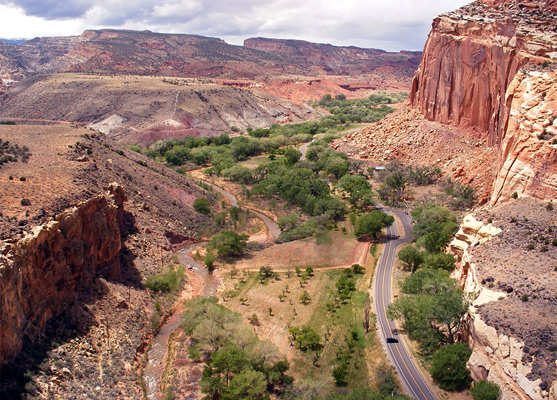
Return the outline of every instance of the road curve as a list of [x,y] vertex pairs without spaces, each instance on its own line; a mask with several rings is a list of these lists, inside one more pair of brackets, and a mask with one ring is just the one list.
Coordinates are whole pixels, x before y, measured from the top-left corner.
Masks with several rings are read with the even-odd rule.
[[[411,218],[402,211],[384,208],[383,211],[395,214],[402,223],[404,230],[404,236],[400,237],[396,223],[387,229],[387,238],[384,250],[377,267],[374,282],[374,305],[380,332],[381,341],[402,382],[410,396],[419,400],[436,400],[435,396],[419,371],[400,337],[395,322],[387,318],[386,311],[392,300],[392,275],[397,248],[401,244],[408,243],[413,239],[410,233],[411,229]],[[386,337],[397,339],[398,343],[387,343]]]

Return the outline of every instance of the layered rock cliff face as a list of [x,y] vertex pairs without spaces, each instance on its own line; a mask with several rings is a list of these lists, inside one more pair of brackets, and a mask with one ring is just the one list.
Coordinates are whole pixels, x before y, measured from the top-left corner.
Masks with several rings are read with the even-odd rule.
[[25,339],[32,340],[42,333],[49,320],[59,314],[76,299],[80,291],[88,289],[95,277],[100,274],[111,280],[119,279],[120,272],[120,259],[119,254],[121,246],[119,224],[122,220],[123,206],[125,196],[121,187],[116,184],[109,187],[110,194],[97,196],[82,202],[57,216],[55,220],[37,227],[23,238],[5,242],[0,250],[0,333],[0,363],[6,363],[18,354]]
[[[536,242],[531,238],[551,237],[556,218],[553,211],[546,209],[546,203],[524,198],[504,204],[489,211],[479,211],[464,218],[461,228],[450,245],[450,250],[457,258],[458,262],[453,277],[459,280],[472,302],[468,316],[463,339],[468,341],[473,352],[468,363],[473,379],[477,381],[487,379],[496,383],[501,387],[504,399],[557,399],[557,349],[554,345],[554,338],[557,333],[557,322],[554,317],[557,311],[557,303],[551,290],[555,283],[553,260],[557,253],[557,248]],[[535,252],[536,262],[531,261]]]
[[[555,87],[554,63],[557,59],[557,8],[554,1],[541,0],[524,3],[512,0],[500,1],[485,0],[475,2],[454,12],[442,15],[435,19],[425,47],[422,62],[414,79],[411,94],[411,103],[428,119],[444,123],[475,128],[488,134],[488,145],[497,147],[499,151],[497,182],[492,196],[492,204],[507,199],[513,192],[548,199],[556,196],[557,190],[554,173],[557,163],[554,151],[544,143],[534,140],[533,136],[547,129],[547,138],[553,138],[554,126],[550,127],[557,115],[557,108],[550,89]],[[520,72],[523,67],[537,65],[538,73]],[[537,111],[529,112],[534,107]]]
[[508,123],[500,144],[496,179],[491,199],[492,204],[503,201],[507,201],[515,192],[521,196],[529,196],[545,199],[557,198],[557,141],[553,140],[557,137],[557,71],[532,70],[518,72],[507,92],[507,103],[510,109]]
[[489,132],[490,144],[498,144],[502,139],[509,111],[505,103],[506,91],[520,68],[532,62],[549,62],[557,57],[557,34],[554,30],[556,14],[541,1],[527,7],[514,1],[507,1],[489,5],[477,1],[452,13],[442,15],[435,19],[425,47],[422,62],[414,78],[411,96],[411,104],[418,107],[427,118],[441,122],[476,127],[483,131]]

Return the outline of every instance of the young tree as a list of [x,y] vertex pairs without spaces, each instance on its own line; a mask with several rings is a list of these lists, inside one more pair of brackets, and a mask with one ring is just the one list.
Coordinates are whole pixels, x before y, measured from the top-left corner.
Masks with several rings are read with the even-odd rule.
[[472,353],[472,352],[466,343],[456,343],[451,345],[443,346],[433,355],[430,371],[432,378],[439,383],[441,388],[447,390],[459,390],[467,388],[471,382],[470,373],[466,367],[466,364]]
[[206,267],[210,273],[214,271],[214,267],[215,257],[213,253],[209,251],[208,250],[204,258],[204,263]]
[[311,302],[311,298],[308,293],[305,289],[301,297],[300,298],[301,303],[303,304],[307,304]]
[[369,213],[362,216],[357,219],[354,228],[354,233],[358,238],[369,237],[377,238],[377,236],[382,230],[384,228],[391,226],[394,222],[394,217],[391,216],[379,210],[374,210]]
[[416,247],[412,246],[407,246],[398,253],[398,258],[403,262],[405,267],[409,269],[413,273],[424,261],[424,257],[423,253],[419,251]]
[[355,274],[363,274],[364,272],[364,267],[359,264],[356,263],[351,266],[352,270]]

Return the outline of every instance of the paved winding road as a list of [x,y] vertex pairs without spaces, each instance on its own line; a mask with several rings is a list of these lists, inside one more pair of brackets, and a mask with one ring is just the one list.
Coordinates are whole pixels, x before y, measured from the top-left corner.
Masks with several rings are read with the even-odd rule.
[[[397,247],[412,240],[411,232],[411,218],[402,211],[384,208],[383,211],[395,214],[401,222],[404,228],[404,236],[400,237],[396,223],[391,227],[387,229],[387,240],[384,251],[379,261],[374,282],[374,304],[380,331],[381,340],[386,349],[388,355],[396,369],[403,384],[410,395],[414,398],[420,400],[435,400],[436,398],[422,376],[401,339],[394,321],[387,318],[386,312],[392,298],[392,275]],[[399,342],[393,343],[387,342],[387,338],[395,339]]]

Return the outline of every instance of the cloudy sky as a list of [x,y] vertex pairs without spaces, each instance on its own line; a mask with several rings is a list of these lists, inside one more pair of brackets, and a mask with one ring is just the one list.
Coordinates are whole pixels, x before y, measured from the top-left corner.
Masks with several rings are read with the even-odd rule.
[[469,0],[327,0],[87,0],[0,0],[0,38],[31,38],[39,36],[63,36],[80,34],[84,29],[115,28],[143,30],[147,29],[158,32],[195,34],[222,38],[231,44],[241,44],[245,38],[261,36],[265,37],[299,39],[315,42],[378,48],[389,50],[422,50],[433,18],[440,13],[453,10],[471,1]]

